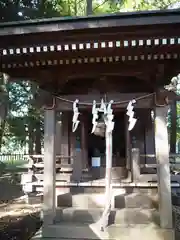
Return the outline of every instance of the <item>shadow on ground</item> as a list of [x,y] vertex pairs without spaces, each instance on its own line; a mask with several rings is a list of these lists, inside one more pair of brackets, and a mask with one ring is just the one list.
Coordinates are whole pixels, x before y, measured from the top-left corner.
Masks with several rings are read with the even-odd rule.
[[16,174],[4,174],[4,175],[0,177],[0,190],[1,188],[0,195],[0,204],[5,203],[9,203],[15,199],[20,197],[24,195],[22,189],[21,185],[19,183],[19,176]]
[[15,173],[7,173],[0,176],[0,240],[26,240],[31,239],[32,236],[38,231],[42,224],[40,217],[40,210],[35,207],[26,204],[26,203],[23,199],[23,194],[21,185],[19,184],[20,182],[19,174]]
[[0,239],[5,240],[12,240],[10,239],[17,240],[26,240],[31,239],[31,238],[40,228],[42,224],[41,220],[40,219],[40,214],[38,211],[37,213],[29,214],[23,216],[17,217],[19,216],[7,216],[0,219]]

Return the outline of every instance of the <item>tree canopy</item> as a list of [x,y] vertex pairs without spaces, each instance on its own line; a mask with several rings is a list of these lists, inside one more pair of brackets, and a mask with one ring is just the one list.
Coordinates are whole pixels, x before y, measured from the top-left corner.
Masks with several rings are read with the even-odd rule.
[[[29,79],[29,81],[9,81],[9,78],[2,73],[0,76],[0,107],[2,113],[0,119],[0,146],[2,152],[12,152],[28,145],[28,152],[40,152],[42,140],[43,126],[43,118],[41,110],[37,108],[34,98],[35,94],[39,91],[38,86]],[[111,13],[126,11],[164,9],[176,7],[176,8],[180,7],[179,1],[175,0],[164,0],[160,1],[156,0],[0,0],[0,22],[7,22],[31,19],[48,18],[64,16],[82,16],[88,13],[94,14]],[[180,112],[180,104],[176,107]],[[180,138],[180,132],[178,129],[178,138]],[[178,128],[179,130],[180,123],[178,118]]]

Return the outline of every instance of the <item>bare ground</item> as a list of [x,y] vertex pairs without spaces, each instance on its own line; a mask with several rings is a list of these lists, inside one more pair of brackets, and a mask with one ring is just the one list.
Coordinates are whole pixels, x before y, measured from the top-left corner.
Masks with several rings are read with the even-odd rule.
[[26,240],[30,239],[41,226],[40,213],[41,205],[28,205],[25,200],[25,197],[21,191],[21,187],[18,183],[18,179],[16,179],[16,176],[9,175],[5,175],[0,178],[0,240],[12,240],[10,239],[19,240]]

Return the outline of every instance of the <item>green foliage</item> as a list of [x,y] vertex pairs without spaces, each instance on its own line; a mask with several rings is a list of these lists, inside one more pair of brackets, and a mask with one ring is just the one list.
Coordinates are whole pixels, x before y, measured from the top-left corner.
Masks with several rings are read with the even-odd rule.
[[0,176],[5,172],[6,168],[6,164],[2,162],[0,162]]
[[58,1],[52,0],[53,1],[45,0],[46,1],[38,0],[35,1],[31,0],[0,0],[0,22],[17,21],[22,20],[39,18],[50,17],[55,17],[60,16],[60,13],[56,11],[56,5],[59,4],[61,5],[61,1],[56,0]]
[[137,4],[136,5],[136,9],[139,10],[154,10],[167,9],[171,6],[172,6],[180,1],[176,0],[165,0],[161,1],[157,0],[151,0],[147,1],[143,0],[139,0]]
[[180,102],[177,102],[177,126],[176,124],[177,128],[177,141],[180,141]]
[[9,82],[9,97],[8,102],[9,110],[6,119],[6,124],[4,128],[4,134],[3,134],[1,150],[4,152],[13,152],[24,147],[28,144],[28,131],[29,127],[34,133],[37,126],[41,128],[41,133],[40,137],[42,142],[43,122],[42,111],[36,108],[36,103],[34,100],[34,96],[38,90],[38,86],[35,84],[28,81],[20,81],[18,82]]
[[[0,76],[0,101],[3,106],[6,106],[3,117],[1,120],[0,137],[0,146],[2,151],[7,152],[12,152],[28,144],[32,145],[27,137],[32,138],[32,141],[38,137],[35,135],[37,128],[40,128],[40,140],[42,143],[43,123],[43,119],[42,112],[36,107],[35,96],[38,91],[38,86],[30,81],[24,81],[12,82],[6,81],[2,74]],[[58,17],[62,16],[66,17],[77,16],[82,16],[86,15],[86,0],[0,0],[0,22],[19,21],[19,20],[47,18]],[[160,1],[156,0],[92,0],[92,4],[93,14],[114,13],[123,11],[142,10],[165,9],[179,1],[177,0],[164,0]],[[180,137],[180,121],[178,117],[177,121],[178,131],[178,140]],[[180,105],[178,102],[177,107],[178,116],[180,116]],[[169,121],[169,128],[170,126],[170,119]]]
[[122,12],[133,11],[152,10],[166,9],[170,7],[170,6],[174,6],[177,2],[178,3],[180,2],[177,0],[161,0],[163,1],[155,0],[111,0],[103,0],[101,1],[93,1],[93,4],[94,14],[105,13],[111,13]]

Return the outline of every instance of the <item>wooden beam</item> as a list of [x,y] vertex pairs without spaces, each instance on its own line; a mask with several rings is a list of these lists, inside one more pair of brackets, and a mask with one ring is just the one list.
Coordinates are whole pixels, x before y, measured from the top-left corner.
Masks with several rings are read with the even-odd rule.
[[[152,76],[156,72],[156,68],[157,60],[152,60],[148,61],[146,60],[140,61],[125,61],[123,64],[122,61],[111,63],[108,62],[104,63],[94,63],[70,64],[56,65],[58,66],[50,65],[46,65],[46,71],[44,71],[42,66],[27,67],[13,68],[7,68],[3,70],[8,73],[12,78],[17,78],[21,77],[29,78],[39,83],[39,85],[43,85],[48,86],[49,91],[55,87],[57,91],[61,89],[62,84],[63,84],[70,78],[74,78],[81,77],[85,75],[89,77],[96,77],[108,75],[112,74],[118,76],[119,74],[119,80],[121,80],[121,76],[125,75],[134,76],[138,78],[142,78],[147,80],[147,82],[149,78],[153,83],[156,78],[152,78],[146,76]],[[172,67],[179,60],[158,60],[159,63],[167,63],[168,67]],[[7,63],[15,61],[11,59],[11,58],[7,59]],[[22,63],[24,63],[26,59],[22,58]],[[180,70],[180,69],[177,65],[176,71]],[[49,79],[54,79],[50,83]],[[82,73],[83,68],[85,73],[81,74]],[[149,64],[151,64],[151,68],[149,68]],[[174,74],[172,72],[172,77]]]
[[[145,62],[143,61],[148,58],[149,55],[151,55],[151,59],[147,61],[155,60],[155,62],[166,59],[168,53],[172,59],[174,54],[180,54],[180,49],[179,45],[173,44],[172,45],[168,44],[159,46],[155,45],[151,46],[143,46],[135,47],[131,46],[131,41],[128,46],[124,47],[116,47],[96,48],[92,47],[87,49],[80,49],[82,50],[77,49],[72,51],[67,51],[63,50],[60,52],[58,51],[40,52],[28,54],[20,54],[12,56],[10,55],[6,55],[2,56],[2,63],[7,65],[10,63],[14,64],[15,63],[19,64],[23,66],[25,62],[33,62],[35,66],[37,61],[39,62],[38,66],[44,68],[44,64],[45,60],[46,62],[55,60],[60,61],[64,60],[64,62],[70,61],[77,59],[85,59],[89,58],[89,60],[86,60],[85,65],[90,65],[86,63],[90,63],[91,66],[96,62],[95,58],[103,58],[101,57],[111,58],[114,56],[124,57],[126,58],[120,62],[126,61],[130,62],[135,58],[135,62],[139,60],[141,64]],[[46,65],[52,66],[54,64],[45,64]],[[66,41],[64,44],[65,45],[69,44]],[[75,62],[71,65],[77,65]],[[163,55],[163,59],[159,56]],[[104,62],[104,60],[100,60],[100,62]],[[155,54],[156,58],[153,58]],[[68,63],[63,65],[69,65]],[[56,44],[59,45],[59,42]],[[176,59],[177,61],[178,55]],[[105,60],[107,62],[109,61]],[[40,63],[43,62],[43,64]]]
[[[156,179],[153,183],[153,181],[155,178],[155,175],[153,174],[149,174],[145,175],[143,173],[142,178],[146,178],[145,179],[144,181],[134,182],[120,182],[112,183],[112,187],[114,188],[125,187],[131,187],[129,188],[136,187],[144,187],[157,188],[158,186],[158,182],[157,184]],[[103,179],[99,180],[98,180],[83,182],[76,182],[70,181],[72,182],[58,181],[56,183],[56,187],[68,188],[71,187],[83,187],[81,188],[88,187],[96,187],[100,188],[105,187],[105,180]],[[173,179],[178,182],[174,182],[174,180],[171,184],[171,187],[175,188],[179,188],[180,186],[179,182],[179,178],[178,176],[174,176]],[[36,186],[37,191],[42,191],[43,181],[39,182],[33,182],[33,185]],[[149,175],[149,177],[147,176]]]
[[[65,163],[64,164],[62,160],[62,163],[56,163],[55,165],[55,169],[60,168],[65,168],[69,169],[67,168],[71,169],[72,168],[72,164],[68,164],[67,162],[68,162],[69,158],[66,158],[67,161],[65,162],[64,160]],[[34,167],[44,169],[45,165],[43,162],[41,163],[34,163],[33,165]]]
[[[96,62],[96,57],[98,57],[98,53],[93,56],[95,62],[84,63],[82,58],[82,63],[68,64],[47,65],[46,69],[45,71],[43,66],[36,66],[37,56],[34,60],[34,66],[29,68],[27,67],[20,67],[18,68],[23,75],[28,73],[25,71],[29,70],[28,71],[29,76],[33,76],[37,79],[41,79],[42,80],[46,79],[48,81],[53,78],[54,80],[59,81],[61,78],[61,76],[73,77],[75,75],[79,77],[83,77],[85,76],[90,78],[96,76],[101,76],[101,74],[109,75],[136,76],[141,76],[142,73],[150,73],[156,70],[156,62],[153,63],[149,69],[148,61],[134,61],[122,62],[121,60],[112,62],[109,62],[108,57],[104,63],[102,60],[100,62]],[[15,75],[20,76],[16,72],[16,68],[9,68],[8,70],[11,74],[9,75]],[[7,65],[11,61],[15,62],[20,63],[19,58],[13,60],[8,58]],[[55,60],[60,58],[58,57],[57,59],[55,52],[53,58],[51,61]],[[106,59],[106,54],[104,51],[102,56],[100,52],[101,57],[104,56]],[[117,56],[111,52],[110,57]],[[74,59],[74,58],[71,54],[71,57],[68,57],[69,60]],[[26,61],[22,56],[22,64]],[[77,59],[81,58],[78,52]],[[47,54],[45,59],[50,60]],[[32,58],[30,59],[28,58],[26,59],[33,62]],[[43,61],[43,54],[41,57],[41,61]],[[85,57],[87,57],[87,53],[85,53]],[[82,74],[82,66],[84,70]],[[61,56],[60,59],[62,59],[63,56]]]

